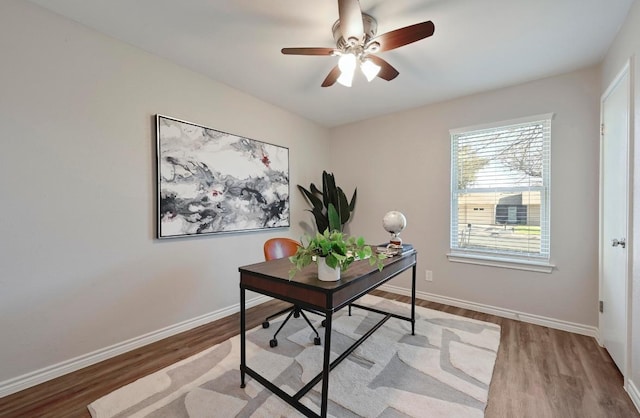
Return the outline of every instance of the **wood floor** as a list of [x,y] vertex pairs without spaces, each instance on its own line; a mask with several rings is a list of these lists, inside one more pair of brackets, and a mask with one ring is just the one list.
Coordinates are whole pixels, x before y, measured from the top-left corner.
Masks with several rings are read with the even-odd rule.
[[[418,300],[418,305],[480,320],[496,323],[502,327],[500,346],[490,390],[485,417],[558,417],[631,418],[640,416],[622,386],[622,377],[608,355],[592,338],[435,303]],[[0,399],[0,417],[90,417],[87,408],[88,404],[120,387],[225,340],[239,333],[239,314],[231,316],[144,347]],[[281,302],[271,301],[247,311],[247,324],[249,328],[260,324],[265,316],[283,307]],[[372,294],[406,302],[409,298],[375,290]]]

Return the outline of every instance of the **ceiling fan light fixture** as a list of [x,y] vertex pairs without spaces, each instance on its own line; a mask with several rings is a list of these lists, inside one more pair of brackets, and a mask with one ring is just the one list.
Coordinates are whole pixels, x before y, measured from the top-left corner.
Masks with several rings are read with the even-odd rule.
[[380,52],[389,51],[432,36],[435,31],[435,26],[431,20],[396,29],[377,36],[377,20],[368,14],[363,13],[358,0],[338,0],[338,20],[333,24],[332,29],[333,36],[336,43],[336,48],[316,47],[282,48],[281,52],[287,55],[328,56],[340,56],[338,64],[332,68],[322,83],[321,87],[329,87],[337,82],[345,86],[351,87],[356,68],[359,67],[366,79],[370,82],[376,77],[389,81],[395,79],[399,73],[391,64],[374,54]]
[[373,62],[372,60],[368,59],[364,59],[362,62],[360,67],[362,72],[365,76],[368,82],[371,82],[378,74],[381,69],[381,67]]
[[357,61],[356,56],[352,53],[344,53],[339,57],[338,65],[342,73],[354,72],[356,67]]
[[340,84],[346,87],[351,87],[352,85],[353,77],[353,73],[349,74],[344,72],[343,71],[336,81]]
[[357,59],[355,55],[351,53],[346,53],[342,55],[341,54],[338,64],[341,74],[337,80],[337,82],[347,87],[351,87],[357,63]]

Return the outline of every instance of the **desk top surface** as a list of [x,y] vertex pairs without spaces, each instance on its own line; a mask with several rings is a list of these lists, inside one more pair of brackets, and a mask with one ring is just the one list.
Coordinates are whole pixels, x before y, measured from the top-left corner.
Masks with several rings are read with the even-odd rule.
[[[293,264],[287,258],[279,259],[240,267],[239,270],[241,274],[241,284],[244,275],[257,276],[268,280],[281,281],[286,281],[291,286],[313,288],[330,292],[341,288],[370,275],[378,274],[378,270],[376,266],[371,266],[368,260],[361,260],[353,262],[346,272],[341,272],[341,276],[340,280],[332,282],[322,281],[318,279],[316,262],[297,272],[293,278],[289,280],[289,271],[293,268]],[[400,255],[388,258],[384,260],[384,266],[383,270],[394,270],[395,264],[414,264],[417,254],[414,250]]]

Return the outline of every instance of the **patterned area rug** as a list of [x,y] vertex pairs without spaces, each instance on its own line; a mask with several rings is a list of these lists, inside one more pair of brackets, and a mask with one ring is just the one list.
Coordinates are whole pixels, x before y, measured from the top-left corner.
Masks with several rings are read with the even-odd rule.
[[[392,318],[388,321],[331,372],[329,388],[329,415],[333,417],[483,417],[500,338],[500,326],[416,306],[416,335],[410,335],[410,323]],[[220,344],[121,388],[87,406],[93,417],[296,417],[303,416],[248,376],[246,389],[241,389],[239,368],[240,358],[239,335]],[[278,347],[269,348],[269,341],[279,325],[280,317],[268,329],[256,328],[247,333],[247,364],[287,392],[293,394],[321,371],[323,348],[313,344],[313,333],[302,318],[290,320],[278,336]],[[345,308],[333,317],[332,351],[335,358],[375,324],[383,316],[354,307],[349,317]],[[366,295],[359,303],[406,315],[409,311],[409,305]],[[321,382],[303,398],[306,405],[319,412]],[[319,327],[322,318],[309,313],[310,320]],[[324,327],[319,333],[324,337]]]

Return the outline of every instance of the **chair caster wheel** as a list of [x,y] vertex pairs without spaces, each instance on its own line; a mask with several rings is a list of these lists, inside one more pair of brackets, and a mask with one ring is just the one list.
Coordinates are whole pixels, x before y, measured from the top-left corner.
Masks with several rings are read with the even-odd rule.
[[269,328],[270,324],[268,321],[266,321],[262,323],[262,328],[265,328],[263,329]]
[[314,345],[320,345],[321,343],[321,339],[319,337],[315,337],[314,340]]
[[321,325],[323,327],[327,326],[326,325],[326,320],[322,320]]
[[294,312],[293,316],[294,318],[298,318],[300,317],[300,313],[298,312]]
[[278,344],[277,340],[275,339],[273,339],[269,341],[270,348],[271,346],[272,348],[277,346]]

